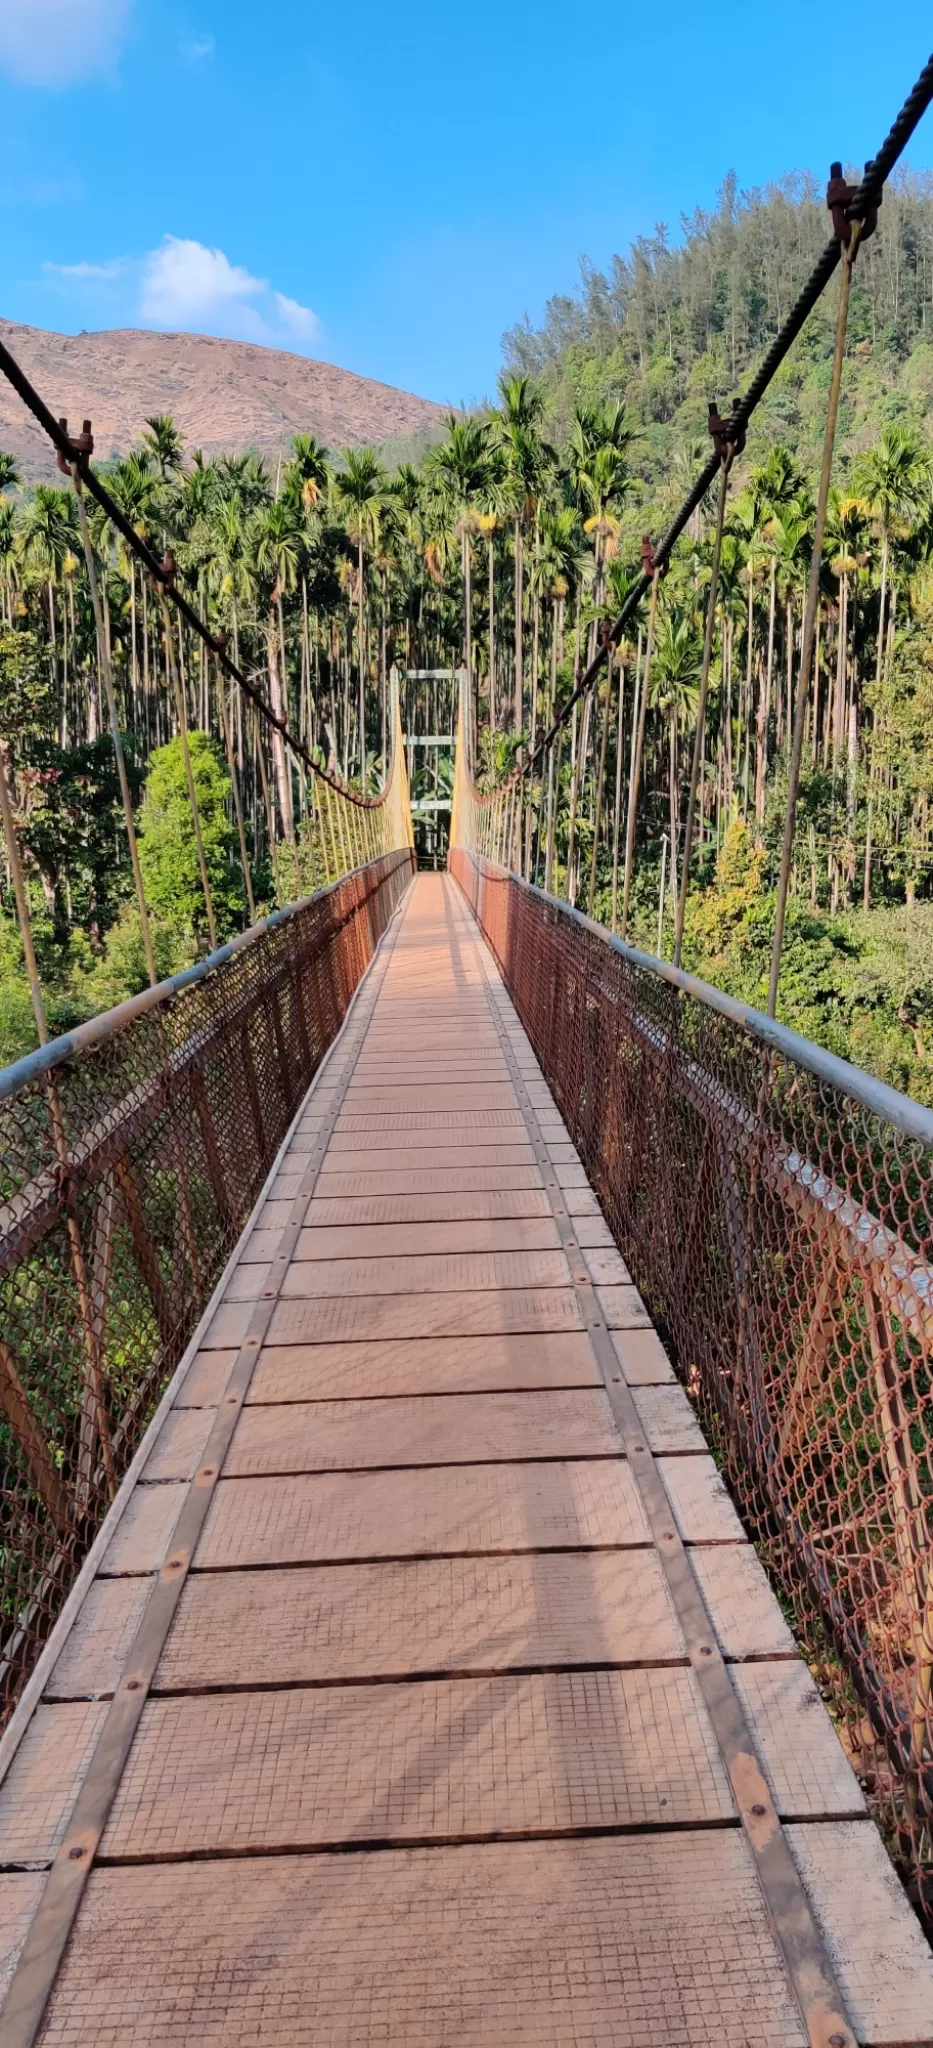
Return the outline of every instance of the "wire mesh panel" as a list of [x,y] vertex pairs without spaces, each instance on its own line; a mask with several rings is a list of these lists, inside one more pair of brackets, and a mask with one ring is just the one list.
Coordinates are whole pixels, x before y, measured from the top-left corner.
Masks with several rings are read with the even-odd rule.
[[518,1012],[626,1259],[657,1321],[671,1336],[678,1364],[734,1491],[795,1614],[846,1725],[852,1752],[926,1911],[933,1909],[933,1398],[930,1393],[933,1340],[933,1118],[810,1047],[794,1058],[779,1029],[772,1035],[671,979],[562,905],[459,849],[450,863],[500,964]]
[[150,995],[142,996],[0,1075],[3,1180],[0,1213],[0,1499],[0,1725],[6,1719],[262,1186],[272,1160],[412,872],[408,846],[369,863]]

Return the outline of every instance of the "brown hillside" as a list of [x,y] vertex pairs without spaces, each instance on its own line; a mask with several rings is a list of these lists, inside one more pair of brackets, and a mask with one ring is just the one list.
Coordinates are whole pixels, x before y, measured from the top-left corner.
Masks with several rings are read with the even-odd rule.
[[[119,330],[64,336],[0,319],[0,338],[15,355],[53,412],[74,423],[91,416],[99,458],[125,453],[142,432],[147,414],[172,413],[188,448],[200,447],[207,454],[250,446],[274,458],[298,431],[312,432],[330,448],[386,440],[435,430],[445,409],[413,395],[321,362],[253,344],[198,335]],[[0,378],[0,446],[17,454],[30,481],[55,473],[45,437],[4,378]]]

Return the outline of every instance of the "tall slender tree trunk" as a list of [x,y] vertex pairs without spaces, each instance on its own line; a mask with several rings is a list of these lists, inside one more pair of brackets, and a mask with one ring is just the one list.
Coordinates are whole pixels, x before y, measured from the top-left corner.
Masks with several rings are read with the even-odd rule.
[[725,697],[723,727],[723,806],[727,815],[731,806],[733,787],[732,710],[733,623],[731,618],[726,621],[724,629],[723,662],[725,673]]
[[676,905],[679,899],[678,868],[679,842],[679,813],[677,769],[677,717],[675,708],[671,713],[669,728],[669,811],[672,897]]
[[876,687],[880,685],[884,655],[889,546],[887,529],[882,533],[882,552],[881,577],[875,679]]
[[[273,741],[273,755],[280,812],[284,837],[290,843],[294,843],[295,833],[290,770],[283,737],[276,729]],[[267,632],[267,660],[270,689],[270,700],[276,715],[284,719],[286,712],[283,682],[280,675],[277,647],[276,615],[274,610],[269,613]]]
[[848,576],[844,571],[840,578],[839,609],[835,689],[831,730],[832,762],[833,774],[838,773],[838,763],[841,755],[845,720],[845,703],[847,691],[847,624],[848,602]]
[[750,573],[749,579],[747,625],[744,727],[743,814],[747,823],[749,803],[753,671],[754,665],[754,580]]
[[765,702],[765,736],[767,736],[767,723],[770,712],[772,693],[776,610],[776,561],[772,560],[771,566],[769,596],[769,610]]
[[366,730],[365,725],[365,696],[366,652],[364,644],[365,629],[364,590],[364,563],[362,539],[361,534],[358,544],[358,637],[359,661],[359,739],[361,770],[361,783],[365,773]]
[[767,731],[769,700],[769,692],[765,671],[760,668],[758,680],[758,696],[756,713],[754,809],[756,824],[761,825],[764,819],[766,771],[767,765]]
[[522,637],[523,615],[523,556],[521,520],[516,518],[514,525],[514,593],[515,610],[514,633],[514,714],[516,731],[521,731],[523,724],[523,650]]
[[489,703],[488,712],[490,729],[496,731],[496,666],[495,643],[495,555],[493,536],[490,532],[488,539],[488,671]]

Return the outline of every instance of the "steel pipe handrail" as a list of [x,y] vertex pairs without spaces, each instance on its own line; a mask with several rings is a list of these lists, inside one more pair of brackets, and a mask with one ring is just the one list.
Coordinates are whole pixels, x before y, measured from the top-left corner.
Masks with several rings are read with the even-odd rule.
[[893,1124],[907,1136],[933,1150],[933,1111],[751,1006],[679,968],[622,940],[584,913],[513,872],[461,847],[456,850],[497,875],[508,879],[584,929],[637,968],[648,971],[787,1056],[838,1091],[861,1103],[866,1109]]
[[293,919],[312,904],[331,896],[355,875],[361,875],[385,862],[410,858],[408,848],[380,854],[309,895],[275,911],[195,963],[108,1010],[102,1012],[0,1070],[0,1102],[7,1101],[25,1087],[68,1060],[108,1042],[136,1018],[158,1008],[184,990],[196,985],[241,951],[257,942],[262,936]]

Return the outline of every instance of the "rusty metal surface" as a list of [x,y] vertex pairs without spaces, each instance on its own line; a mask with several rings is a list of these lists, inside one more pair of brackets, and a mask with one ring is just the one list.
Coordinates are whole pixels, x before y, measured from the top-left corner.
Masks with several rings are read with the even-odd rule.
[[408,853],[382,858],[262,929],[252,943],[234,948],[213,971],[172,989],[158,1005],[131,1006],[113,1031],[56,1060],[52,1054],[0,1104],[2,1332],[0,1344],[0,1505],[5,1533],[0,1558],[0,1725],[7,1718],[257,1195],[294,1112],[341,1021],[346,1005],[412,869]]
[[668,1331],[729,1481],[797,1613],[848,1727],[850,1741],[921,1902],[933,1909],[933,1427],[930,1420],[933,1347],[933,1153],[905,1113],[887,1117],[827,1055],[795,1057],[776,1031],[768,1038],[724,999],[718,1005],[631,956],[559,904],[461,852],[453,868],[476,912],[622,1252],[656,1317]]
[[[857,1787],[759,1564],[734,1516],[639,1294],[627,1279],[527,1041],[450,884],[419,881],[292,1136],[151,1455],[0,1794],[0,1824],[21,1861],[56,1857],[4,2023],[17,2043],[202,2041],[247,2048],[265,2039],[338,2044],[621,2042],[635,2048],[760,2048],[854,2040],[840,2003],[819,2002],[809,1910],[778,1816],[818,1820],[828,1832],[859,1811]],[[433,1045],[456,1015],[467,985],[470,1033],[495,1037],[534,1173],[513,1186],[465,1167],[476,1133],[467,1122],[407,1150],[435,1161],[439,1195],[481,1206],[433,1218],[419,1163],[371,1172],[384,1153],[359,1154],[350,1186],[327,1192],[340,1123],[375,1041]],[[856,1963],[896,1956],[905,1981],[874,1998],[872,2046],[895,2048],[893,2021],[918,2009],[933,1980],[889,1898]],[[815,1921],[832,1931],[844,1989],[849,1925],[813,1856]],[[540,1197],[530,1218],[483,1205],[529,1191]],[[781,1949],[798,1992],[809,1968],[808,2026],[801,2032]],[[342,1270],[372,1278],[373,1293],[340,1295]],[[722,1725],[723,1685],[732,1669],[734,1724]],[[774,1907],[775,1832],[787,1893]],[[84,1781],[87,1729],[104,1728]],[[796,1913],[796,1948],[782,1936],[789,1904]],[[283,1299],[294,1274],[306,1298]],[[376,1292],[380,1270],[400,1291]]]
[[[546,1090],[539,1089],[534,1104],[516,1058],[524,1036],[498,977],[488,988],[489,1001],[532,1143],[551,1195],[553,1213],[573,1269],[573,1283],[631,1472],[636,1498],[658,1556],[755,1868],[771,1925],[811,2048],[855,2048],[845,2006],[823,1934],[802,1883],[764,1769],[754,1730],[715,1637],[713,1619],[690,1561],[689,1543],[743,1542],[743,1532],[711,1458],[702,1455],[675,1460],[651,1457],[632,1394],[620,1370],[608,1323],[607,1299],[631,1290],[597,1287],[577,1246],[574,1227],[551,1173],[554,1141],[546,1130],[562,1131],[560,1120],[540,1114],[549,1107]],[[573,1155],[572,1145],[559,1143],[559,1152]]]
[[[291,1225],[276,1263],[276,1280],[253,1307],[219,1410],[207,1411],[211,1423],[202,1462],[192,1474],[173,1535],[171,1554],[156,1575],[136,1583],[145,1589],[139,1619],[84,1778],[79,1787],[40,1902],[17,1964],[3,2012],[4,2038],[11,2048],[34,2048],[65,1950],[72,1934],[110,1809],[140,1724],[142,1712],[204,1528],[272,1310],[348,1086],[362,1035],[359,1007],[321,1088],[314,1149],[303,1154]],[[407,859],[371,876],[374,895],[382,892],[385,881],[410,877]],[[167,1421],[201,1422],[199,1411],[174,1410]],[[351,928],[357,911],[371,908],[364,893],[347,919]],[[384,949],[376,967],[376,980],[385,974],[387,954]],[[366,948],[360,945],[359,978],[368,965]],[[370,952],[375,945],[372,914],[367,920]],[[371,980],[363,1004],[372,1006],[374,988]],[[287,1177],[277,1169],[272,1186]]]

